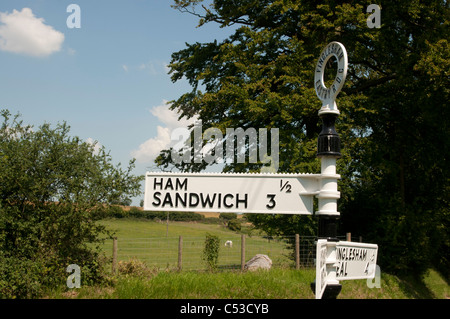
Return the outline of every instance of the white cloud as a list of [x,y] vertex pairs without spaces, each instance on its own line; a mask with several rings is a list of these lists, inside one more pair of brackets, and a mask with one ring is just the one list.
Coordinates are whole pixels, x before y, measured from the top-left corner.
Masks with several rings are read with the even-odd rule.
[[170,148],[176,141],[171,141],[171,135],[174,130],[181,127],[186,128],[197,120],[197,118],[185,119],[178,120],[179,114],[175,111],[169,110],[170,104],[164,99],[161,105],[154,107],[150,110],[151,114],[157,118],[164,126],[157,125],[157,136],[149,139],[140,145],[138,150],[132,151],[132,155],[138,162],[147,163],[152,163],[162,150]]
[[30,8],[24,8],[20,11],[15,10],[10,14],[4,12],[0,12],[0,50],[16,53],[24,54],[39,57],[44,57],[61,50],[62,43],[64,42],[64,34],[56,30],[51,26],[44,24],[44,19],[35,16]]
[[99,142],[95,140],[90,137],[86,139],[86,143],[87,143],[93,146],[93,152],[96,156],[97,155],[99,154],[99,150],[103,147],[102,146]]
[[144,72],[148,74],[148,75],[155,76],[163,74],[167,74],[169,69],[167,63],[158,61],[159,60],[153,60],[148,62],[137,64],[122,65],[122,67],[126,72],[130,71],[135,71]]
[[183,118],[179,120],[179,115],[176,111],[170,110],[170,104],[167,100],[163,100],[162,104],[158,106],[152,108],[150,111],[158,120],[164,124],[171,130],[175,128],[182,127],[186,127],[191,124],[195,122],[196,118],[187,119]]
[[158,75],[159,72],[157,70],[155,66],[155,63],[151,62],[147,62],[149,63],[143,63],[137,68],[140,70],[145,70],[151,75]]
[[169,64],[168,64],[164,62],[163,64],[164,70],[166,74],[169,74],[170,69]]
[[149,139],[140,145],[138,150],[132,151],[132,156],[139,162],[146,163],[154,161],[159,154],[163,149],[167,149],[171,142],[170,137],[170,131],[167,127],[157,126],[157,136]]

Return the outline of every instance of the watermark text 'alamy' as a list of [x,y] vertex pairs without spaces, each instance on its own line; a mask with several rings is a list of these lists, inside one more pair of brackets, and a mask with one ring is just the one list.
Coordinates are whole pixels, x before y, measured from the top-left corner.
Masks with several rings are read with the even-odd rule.
[[171,156],[173,163],[177,164],[186,163],[201,163],[204,161],[209,164],[222,163],[230,164],[233,163],[245,163],[246,154],[248,149],[248,159],[249,163],[259,163],[266,164],[270,163],[270,166],[262,166],[261,173],[276,173],[279,167],[279,128],[270,128],[270,156],[268,153],[268,128],[248,128],[245,130],[241,128],[226,128],[226,133],[224,138],[221,129],[214,127],[208,128],[203,133],[201,122],[197,122],[193,127],[192,131],[186,128],[178,128],[173,130],[171,136],[172,142],[176,142],[171,152]]

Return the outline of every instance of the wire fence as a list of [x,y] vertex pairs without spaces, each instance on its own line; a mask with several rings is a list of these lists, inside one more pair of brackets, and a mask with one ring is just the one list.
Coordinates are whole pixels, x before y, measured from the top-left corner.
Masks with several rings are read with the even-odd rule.
[[[267,255],[272,261],[272,267],[295,268],[315,267],[316,236],[289,236],[279,237],[231,235],[226,238],[220,238],[220,242],[217,266],[218,269],[243,269],[246,262],[256,255],[261,254]],[[113,269],[116,262],[136,259],[144,262],[149,266],[162,270],[204,270],[208,268],[202,257],[205,244],[205,237],[178,236],[178,237],[119,238],[113,244],[110,240],[105,248],[110,251],[113,258]],[[341,239],[345,239],[344,235]]]

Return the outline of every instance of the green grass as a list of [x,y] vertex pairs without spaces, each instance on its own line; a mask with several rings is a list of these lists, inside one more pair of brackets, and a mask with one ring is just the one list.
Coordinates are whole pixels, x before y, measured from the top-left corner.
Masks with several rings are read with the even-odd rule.
[[[314,275],[312,271],[305,271],[303,272],[284,269],[274,269],[269,272],[265,271],[251,272],[242,273],[238,272],[203,273],[193,272],[182,272],[178,273],[170,272],[164,272],[160,273],[150,280],[143,282],[147,285],[141,289],[139,293],[140,298],[173,299],[180,299],[184,298],[193,299],[268,299],[310,298],[312,294],[309,284],[313,279]],[[130,288],[136,284],[136,278],[128,278],[121,280],[115,295],[119,298],[133,298],[136,296]]]
[[[127,275],[120,275],[114,278],[110,286],[98,287],[83,287],[79,289],[67,291],[55,291],[48,297],[53,298],[126,299],[313,299],[314,295],[309,284],[314,281],[315,273],[314,269],[272,269],[268,271],[244,272],[237,271],[219,272],[159,272],[150,277]],[[430,270],[431,277],[420,284],[416,281],[412,281],[387,274],[381,274],[381,288],[368,288],[365,280],[342,281],[342,290],[337,299],[412,299],[449,298],[448,287],[435,271]],[[434,282],[426,282],[430,280]]]

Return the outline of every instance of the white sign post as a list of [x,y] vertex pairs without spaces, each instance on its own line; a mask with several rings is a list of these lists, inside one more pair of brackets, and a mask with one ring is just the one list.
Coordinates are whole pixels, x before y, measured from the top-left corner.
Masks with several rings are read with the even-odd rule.
[[223,173],[165,173],[159,172],[153,173],[147,172],[145,182],[144,211],[151,211],[215,212],[256,213],[285,214],[313,214],[313,197],[330,196],[328,188],[324,186],[323,180],[327,180],[326,186],[337,181],[340,175],[304,174],[279,174]]
[[[365,279],[374,278],[375,274],[378,245],[347,242],[341,242],[336,237],[337,219],[340,215],[337,209],[337,200],[340,196],[335,181],[324,177],[321,184],[321,194],[317,196],[319,209],[316,213],[319,217],[319,238],[316,249],[316,276],[314,293],[317,299],[323,298],[336,298],[340,291],[341,287],[339,280]],[[339,114],[335,99],[343,86],[347,74],[348,58],[345,47],[340,42],[331,42],[322,50],[316,65],[314,83],[316,93],[322,104],[319,113],[323,123],[322,131],[319,135],[317,156],[321,158],[321,176],[336,175],[336,161],[340,156],[340,140],[334,126],[335,121]],[[330,87],[326,87],[324,81],[324,75],[326,64],[333,56],[337,62],[337,70],[334,82]]]

